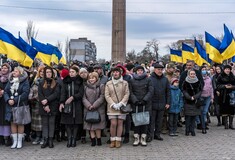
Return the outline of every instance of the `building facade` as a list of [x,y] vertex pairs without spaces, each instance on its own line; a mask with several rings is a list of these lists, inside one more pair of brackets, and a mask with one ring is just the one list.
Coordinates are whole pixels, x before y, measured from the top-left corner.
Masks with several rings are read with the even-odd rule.
[[85,61],[85,62],[90,61],[96,61],[97,51],[97,49],[95,43],[92,42],[86,38],[79,38],[77,39],[70,39],[69,45],[70,53],[69,57],[69,61],[77,60],[82,62]]

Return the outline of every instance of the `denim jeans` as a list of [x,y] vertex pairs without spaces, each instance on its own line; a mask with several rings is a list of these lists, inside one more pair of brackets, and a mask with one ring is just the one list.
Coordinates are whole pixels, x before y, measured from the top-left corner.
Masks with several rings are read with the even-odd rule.
[[204,100],[205,104],[206,105],[202,106],[201,113],[201,120],[202,128],[205,129],[206,128],[206,124],[207,114],[209,109],[211,98],[212,97],[202,97]]
[[168,115],[169,117],[169,121],[168,119],[169,125],[169,131],[170,133],[174,133],[175,134],[177,129],[178,115],[180,114],[173,113],[169,113]]

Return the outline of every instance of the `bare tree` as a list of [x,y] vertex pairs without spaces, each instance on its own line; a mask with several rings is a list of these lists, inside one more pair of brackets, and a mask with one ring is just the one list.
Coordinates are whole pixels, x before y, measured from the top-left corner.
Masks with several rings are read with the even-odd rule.
[[67,63],[70,61],[70,54],[69,43],[69,39],[67,36],[67,39],[65,41],[65,46],[64,50],[65,56]]
[[35,29],[35,24],[34,26],[33,20],[32,22],[31,20],[27,22],[26,32],[27,40],[28,43],[31,44],[31,38],[32,36],[35,40],[38,34],[38,30]]
[[135,50],[133,48],[131,51],[127,52],[127,59],[131,61],[135,61],[137,57],[136,54]]
[[58,40],[56,44],[56,47],[60,50],[58,51],[62,52],[63,46],[62,42]]
[[159,60],[159,53],[158,52],[159,48],[159,44],[160,42],[156,39],[152,39],[152,40],[147,42],[146,49],[144,50],[149,50],[151,52],[155,54],[156,60]]

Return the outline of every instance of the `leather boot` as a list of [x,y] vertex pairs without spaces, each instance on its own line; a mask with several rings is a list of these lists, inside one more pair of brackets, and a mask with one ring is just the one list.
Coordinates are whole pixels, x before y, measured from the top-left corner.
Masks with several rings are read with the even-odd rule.
[[4,136],[0,136],[0,145],[5,145]]
[[224,119],[224,124],[225,122],[224,126],[225,124],[225,129],[229,129],[228,118],[228,116],[225,116]]
[[7,147],[12,145],[12,142],[10,137],[8,136],[6,137],[5,138],[5,146],[7,146]]
[[91,146],[96,146],[96,138],[91,138]]
[[24,134],[18,134],[18,136],[17,149],[23,148],[22,147],[22,146]]
[[141,146],[147,146],[146,139],[147,135],[145,134],[141,134],[141,141],[140,139]]
[[53,137],[49,137],[49,141],[48,142],[49,148],[54,148],[53,139]]
[[116,148],[120,148],[121,146],[121,137],[116,137],[115,146]]
[[41,146],[41,148],[45,148],[48,147],[48,138],[44,138],[43,143]]
[[138,146],[140,142],[140,135],[138,134],[134,134],[134,139],[133,146]]
[[229,118],[229,129],[230,129],[234,130],[235,128],[233,126],[233,116],[230,115]]
[[116,137],[110,137],[110,148],[114,148],[115,147]]
[[97,145],[99,146],[103,145],[102,144],[101,138],[97,138]]
[[202,130],[202,134],[206,134],[207,133],[206,129],[203,128]]
[[124,137],[123,144],[129,143],[129,133],[125,133]]
[[11,149],[13,149],[17,147],[17,145],[18,139],[17,141],[18,137],[18,134],[16,133],[12,134],[11,134],[13,141],[13,145],[12,143]]
[[67,146],[69,149],[72,145],[72,137],[68,137],[67,140]]
[[72,139],[72,143],[71,147],[76,147],[76,137],[73,137]]

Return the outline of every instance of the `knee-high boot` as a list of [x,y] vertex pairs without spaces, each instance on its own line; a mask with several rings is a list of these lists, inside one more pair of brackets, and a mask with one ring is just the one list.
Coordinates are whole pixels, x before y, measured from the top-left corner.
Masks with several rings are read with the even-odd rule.
[[230,115],[229,118],[229,128],[233,130],[235,129],[233,126],[233,115]]

